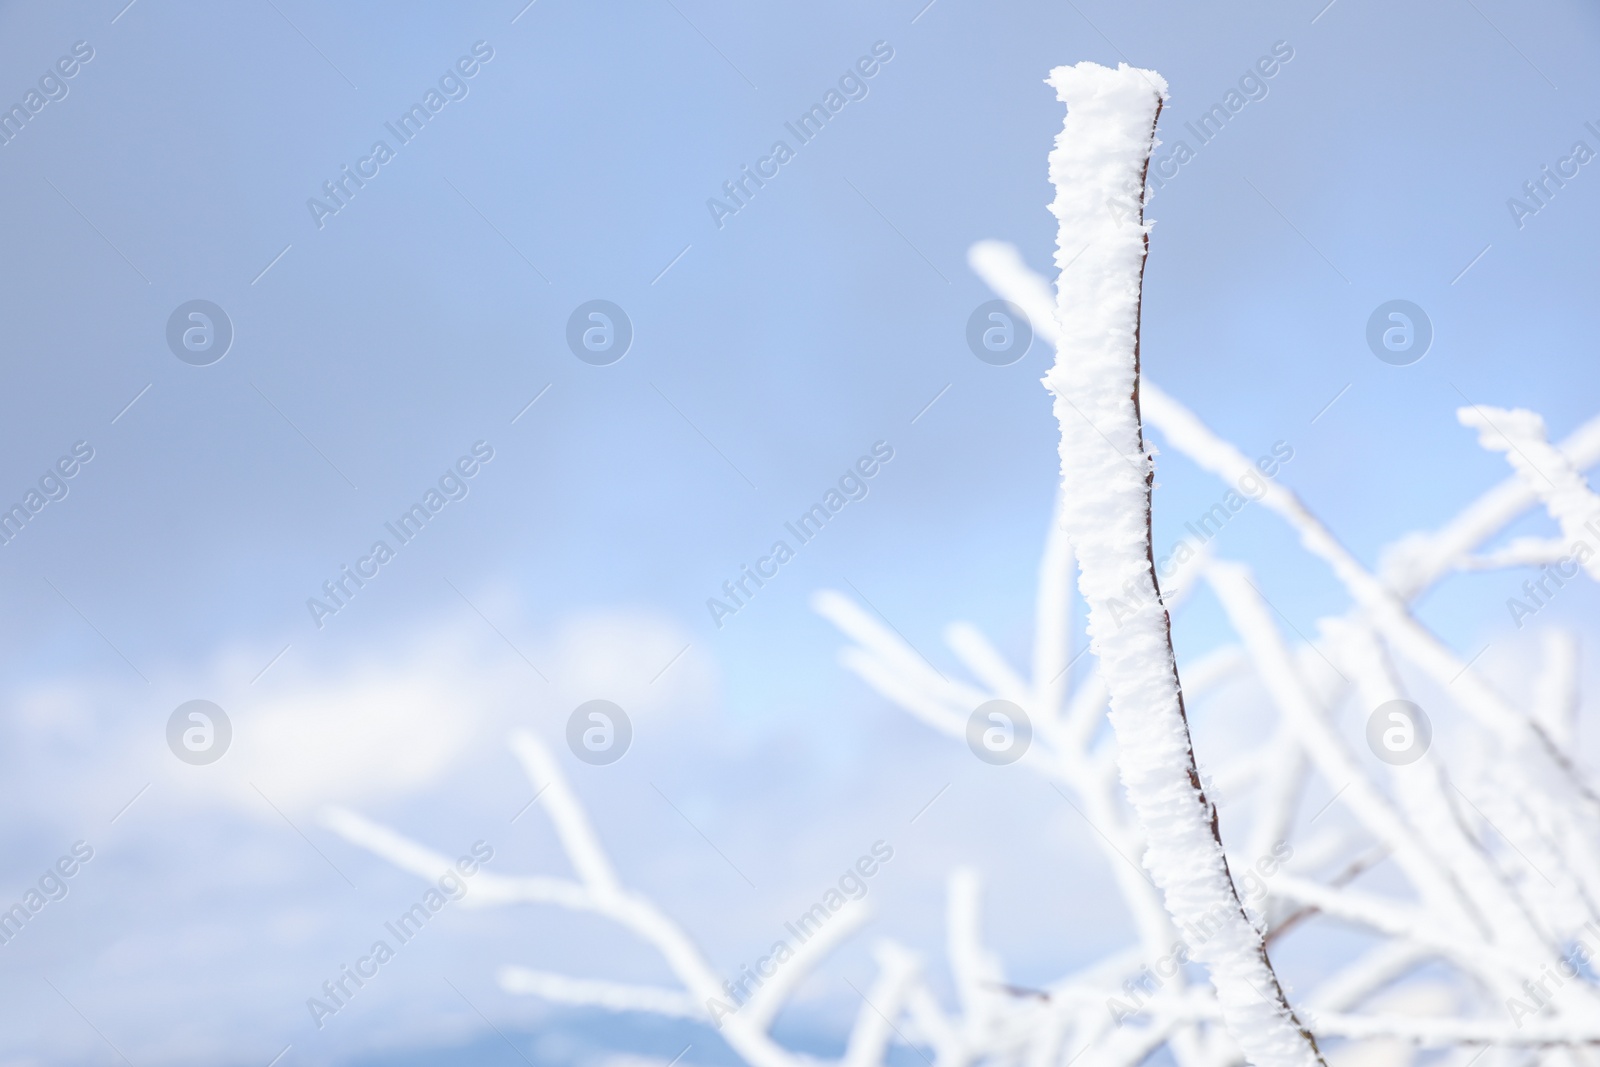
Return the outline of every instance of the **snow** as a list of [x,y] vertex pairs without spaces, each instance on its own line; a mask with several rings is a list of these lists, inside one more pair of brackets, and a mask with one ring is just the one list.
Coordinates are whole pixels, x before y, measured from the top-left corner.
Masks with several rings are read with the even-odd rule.
[[1221,930],[1194,948],[1194,957],[1208,966],[1228,1028],[1251,1062],[1262,1067],[1321,1064],[1314,1043],[1290,1011],[1264,952],[1262,940],[1239,903],[1216,831],[1214,810],[1200,789],[1164,607],[1150,607],[1122,618],[1109,604],[1130,595],[1137,603],[1160,605],[1150,543],[1150,498],[1154,460],[1145,446],[1138,406],[1138,342],[1142,278],[1150,225],[1142,219],[1144,177],[1167,87],[1159,75],[1122,64],[1115,71],[1090,62],[1053,70],[1049,82],[1069,111],[1048,165],[1057,195],[1050,207],[1058,222],[1057,360],[1045,379],[1061,429],[1062,519],[1080,565],[1079,589],[1089,608],[1089,635],[1109,693],[1122,779],[1149,840],[1144,859],[1178,925],[1223,915]]
[[1538,497],[1558,524],[1570,546],[1586,546],[1576,559],[1590,575],[1600,581],[1600,499],[1565,453],[1549,442],[1544,421],[1537,413],[1521,409],[1509,410],[1473,406],[1458,409],[1460,423],[1478,431],[1482,448],[1502,452],[1530,491]]

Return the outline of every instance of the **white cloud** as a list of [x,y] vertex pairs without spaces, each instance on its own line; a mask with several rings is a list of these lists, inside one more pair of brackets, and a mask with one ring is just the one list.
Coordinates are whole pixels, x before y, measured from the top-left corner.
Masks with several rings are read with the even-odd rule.
[[[508,729],[532,724],[555,735],[573,707],[597,696],[617,702],[638,722],[665,716],[679,720],[703,714],[716,701],[717,673],[710,655],[669,619],[638,608],[588,610],[558,623],[547,635],[518,643],[546,680],[470,614],[414,636],[402,645],[368,649],[330,668],[293,651],[256,686],[243,684],[273,652],[232,648],[196,670],[156,679],[156,692],[188,694],[141,714],[129,715],[123,691],[97,683],[54,679],[36,683],[17,695],[15,758],[23,775],[124,789],[123,782],[157,773],[180,801],[211,804],[222,798],[269,819],[254,786],[290,815],[330,803],[374,803],[426,789],[441,781],[474,750],[500,749]],[[200,769],[179,764],[165,749],[164,726],[171,709],[194,694],[213,699],[228,713],[234,730],[230,750],[218,763]]]

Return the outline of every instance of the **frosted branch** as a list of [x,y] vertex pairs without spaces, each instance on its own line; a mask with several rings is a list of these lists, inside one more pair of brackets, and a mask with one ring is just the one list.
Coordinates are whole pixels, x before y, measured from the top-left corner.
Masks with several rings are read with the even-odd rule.
[[[1138,603],[1159,605],[1150,534],[1150,487],[1153,469],[1141,429],[1138,356],[1139,302],[1149,225],[1142,221],[1144,177],[1166,88],[1157,75],[1123,65],[1117,71],[1085,63],[1056,69],[1049,80],[1069,112],[1049,162],[1059,229],[1056,262],[1061,269],[1056,310],[1060,339],[1057,362],[1045,379],[1061,430],[1063,521],[1080,565],[1079,589],[1089,608],[1089,632],[1109,693],[1123,782],[1149,841],[1145,861],[1178,924],[1214,919],[1222,929],[1194,950],[1211,974],[1230,1031],[1252,1062],[1264,1066],[1321,1064],[1315,1045],[1286,1002],[1256,930],[1247,919],[1231,881],[1210,802],[1199,787],[1165,610],[1153,607],[1119,619],[1109,604],[1131,594]],[[1131,222],[1114,205],[1135,205]]]

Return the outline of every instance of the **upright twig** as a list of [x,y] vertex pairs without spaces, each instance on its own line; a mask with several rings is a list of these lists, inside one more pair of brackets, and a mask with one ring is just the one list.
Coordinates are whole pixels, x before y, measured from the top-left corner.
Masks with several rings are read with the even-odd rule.
[[[1063,517],[1080,566],[1079,588],[1089,608],[1089,634],[1108,688],[1122,779],[1149,840],[1144,862],[1163,891],[1168,910],[1180,924],[1220,915],[1222,929],[1193,950],[1210,971],[1227,1026],[1252,1063],[1265,1067],[1322,1065],[1314,1039],[1294,1015],[1267,957],[1261,936],[1245,913],[1229,873],[1213,806],[1204,793],[1192,748],[1165,606],[1161,605],[1151,537],[1153,462],[1143,439],[1139,410],[1139,315],[1149,228],[1143,217],[1145,176],[1166,85],[1157,74],[1121,65],[1117,70],[1085,63],[1053,70],[1050,81],[1069,110],[1049,163],[1059,227],[1057,316],[1062,346],[1046,381],[1061,429]],[[1109,606],[1129,596],[1149,608],[1123,618]]]

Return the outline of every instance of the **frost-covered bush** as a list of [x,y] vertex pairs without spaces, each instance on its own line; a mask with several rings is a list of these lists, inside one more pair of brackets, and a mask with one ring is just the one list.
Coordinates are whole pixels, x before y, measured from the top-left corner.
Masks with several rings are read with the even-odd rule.
[[[981,939],[978,879],[958,870],[948,883],[947,954],[957,1002],[940,1003],[911,952],[885,942],[841,1063],[880,1065],[894,1043],[908,1043],[935,1064],[1136,1065],[1162,1048],[1182,1067],[1264,1064],[1600,1064],[1600,798],[1575,764],[1578,654],[1571,636],[1551,631],[1532,700],[1519,704],[1420,622],[1409,606],[1433,585],[1460,571],[1545,565],[1547,577],[1528,590],[1520,625],[1565,581],[1600,577],[1600,500],[1581,473],[1600,460],[1600,417],[1554,444],[1536,414],[1469,407],[1459,414],[1484,447],[1505,454],[1514,472],[1437,530],[1402,536],[1371,571],[1288,489],[1138,372],[1138,323],[1149,226],[1137,210],[1166,85],[1154,72],[1080,64],[1050,76],[1069,114],[1049,162],[1060,234],[1057,286],[1028,271],[1013,248],[989,241],[973,247],[971,264],[1000,297],[1020,307],[1059,355],[1046,381],[1061,428],[1062,485],[1040,570],[1032,664],[1013,666],[972,626],[951,626],[947,643],[972,680],[944,675],[847,596],[824,591],[815,606],[851,640],[842,662],[886,698],[958,743],[969,743],[975,708],[1024,708],[1032,735],[1021,764],[1050,779],[1090,821],[1137,930],[1136,943],[1037,991],[1012,988]],[[504,966],[501,987],[562,1002],[701,1020],[755,1067],[787,1067],[815,1061],[776,1042],[770,1026],[795,989],[866,918],[865,906],[851,901],[753,981],[731,989],[680,925],[622,883],[557,764],[533,735],[513,741],[577,877],[478,875],[478,904],[540,903],[596,913],[630,930],[659,953],[680,985],[655,989]],[[1245,486],[1348,591],[1348,612],[1321,620],[1317,647],[1289,640],[1245,564],[1195,550],[1158,567],[1149,532],[1154,455],[1145,429],[1229,486]],[[1199,772],[1184,705],[1248,676],[1267,692],[1277,718],[1253,749],[1212,755],[1214,777]],[[1284,989],[1270,961],[1276,943],[1320,921],[1353,940],[1349,960],[1303,993]],[[1168,609],[1203,581],[1221,602],[1238,642],[1180,668],[1172,650]],[[353,841],[428,879],[449,860],[352,813],[333,812],[329,825]],[[1429,685],[1435,715],[1460,723],[1458,744],[1429,747],[1427,721],[1407,699],[1401,670]],[[1542,506],[1561,534],[1488,546],[1518,517]],[[1074,670],[1071,585],[1075,570],[1094,657]],[[1405,890],[1381,894],[1356,882],[1382,864]],[[1349,743],[1371,716],[1370,747]],[[1220,834],[1216,803],[1227,806],[1229,836]],[[1317,821],[1336,803],[1349,818]],[[1307,811],[1314,790],[1333,799]]]

